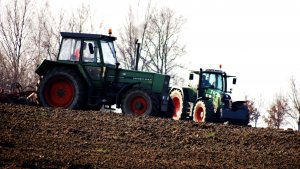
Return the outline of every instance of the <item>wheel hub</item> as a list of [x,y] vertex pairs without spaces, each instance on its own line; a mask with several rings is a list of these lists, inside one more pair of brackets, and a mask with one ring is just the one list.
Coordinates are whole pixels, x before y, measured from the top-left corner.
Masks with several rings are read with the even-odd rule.
[[65,91],[62,89],[58,89],[57,92],[57,96],[62,97],[65,95]]
[[143,104],[139,102],[137,103],[136,104],[135,108],[139,110],[142,110],[144,106],[143,105]]
[[204,108],[200,107],[198,109],[197,107],[196,116],[197,120],[201,122],[203,121],[204,115],[203,109]]
[[68,107],[72,102],[75,96],[75,88],[73,84],[69,81],[64,79],[58,78],[54,78],[48,83],[45,89],[45,98],[48,104],[53,107]]
[[174,110],[173,117],[177,117],[177,112],[179,111],[180,107],[180,101],[178,97],[175,97],[171,100],[173,100],[174,108]]
[[134,114],[140,115],[144,114],[147,110],[148,107],[147,106],[148,103],[146,102],[148,101],[144,100],[146,99],[140,96],[137,96],[133,98],[130,104],[131,110]]

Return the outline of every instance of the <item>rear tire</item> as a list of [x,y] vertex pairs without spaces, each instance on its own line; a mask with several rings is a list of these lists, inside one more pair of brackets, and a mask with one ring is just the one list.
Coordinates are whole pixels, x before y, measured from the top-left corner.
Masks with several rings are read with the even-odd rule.
[[209,100],[199,100],[194,104],[192,112],[193,112],[193,120],[196,122],[215,122],[217,121],[216,117],[217,115],[214,109],[213,103]]
[[157,106],[158,106],[156,102],[157,99],[152,97],[151,96],[149,93],[144,90],[140,88],[133,88],[127,92],[122,100],[121,108],[123,113],[126,114],[130,114],[143,116],[150,115],[155,115],[158,113]]
[[84,109],[86,105],[87,97],[85,84],[82,79],[78,74],[78,73],[73,70],[69,68],[58,67],[50,70],[44,76],[41,80],[40,84],[38,86],[38,98],[39,102],[42,106],[49,107],[60,107],[68,109]]
[[183,106],[183,96],[180,90],[178,89],[173,89],[170,93],[170,98],[171,98],[173,102],[173,106],[174,106],[172,118],[175,120],[180,120],[182,118]]

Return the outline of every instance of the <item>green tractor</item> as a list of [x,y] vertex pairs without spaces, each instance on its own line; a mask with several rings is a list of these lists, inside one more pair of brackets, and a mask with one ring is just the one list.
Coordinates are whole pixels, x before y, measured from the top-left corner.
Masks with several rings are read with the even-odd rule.
[[44,60],[41,65],[37,68],[36,72],[40,77],[37,93],[39,103],[43,106],[48,107],[59,107],[69,109],[94,110],[98,110],[102,107],[109,109],[115,104],[117,108],[121,108],[123,113],[127,114],[165,116],[167,112],[169,93],[169,83],[170,77],[166,75],[152,73],[132,70],[127,70],[120,68],[116,58],[116,54],[114,46],[114,42],[117,38],[110,35],[79,33],[61,32],[62,39],[56,61]]
[[190,78],[189,76],[190,83],[188,87],[172,87],[170,90],[170,97],[172,98],[174,105],[174,112],[172,118],[176,120],[183,119],[192,119],[197,122],[211,122],[215,123],[222,122],[228,122],[232,124],[244,125],[248,125],[249,121],[249,111],[246,105],[246,101],[240,101],[232,102],[230,95],[231,91],[227,91],[227,85],[228,78],[232,78],[232,83],[236,85],[236,77],[227,75],[226,73],[220,70],[209,69],[205,70],[200,69],[200,71],[191,71]]

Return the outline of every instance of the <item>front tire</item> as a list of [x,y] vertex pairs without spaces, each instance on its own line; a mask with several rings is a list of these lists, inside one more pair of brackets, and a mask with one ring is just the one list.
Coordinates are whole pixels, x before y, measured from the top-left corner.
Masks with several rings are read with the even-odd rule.
[[192,113],[193,111],[193,120],[196,122],[216,122],[217,119],[216,118],[217,115],[214,109],[213,103],[209,100],[197,100],[193,107]]
[[156,100],[155,102],[156,99],[152,97],[151,96],[149,93],[144,90],[140,88],[133,88],[127,92],[122,100],[121,108],[123,113],[126,114],[130,114],[142,116],[151,115],[156,115],[158,110],[157,111],[157,107],[158,103],[155,104]]
[[81,77],[72,69],[60,67],[59,68],[55,68],[47,72],[42,79],[38,87],[38,98],[39,102],[42,106],[49,107],[60,107],[68,109],[83,109],[86,105],[87,96],[86,92],[86,88],[84,83]]

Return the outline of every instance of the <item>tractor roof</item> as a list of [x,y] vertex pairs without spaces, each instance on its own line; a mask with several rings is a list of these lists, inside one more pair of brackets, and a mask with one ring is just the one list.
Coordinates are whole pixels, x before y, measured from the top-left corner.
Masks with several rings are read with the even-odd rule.
[[[215,69],[206,69],[201,72],[206,73],[215,73],[222,74],[226,74],[224,71]],[[198,71],[192,70],[191,72],[196,74],[200,74],[200,71]],[[235,77],[237,76],[227,75],[225,76],[228,77]]]
[[[201,72],[210,73],[220,73],[220,74],[224,73],[224,72],[220,70],[210,69],[206,69]],[[194,70],[190,71],[196,74],[200,74],[200,71],[198,70],[196,71]]]
[[207,69],[202,72],[207,72],[220,73],[225,73],[221,70],[213,69]]
[[68,38],[81,39],[96,39],[107,40],[112,41],[116,40],[116,37],[110,36],[99,34],[95,34],[81,33],[65,32],[61,32],[61,36],[64,38]]

